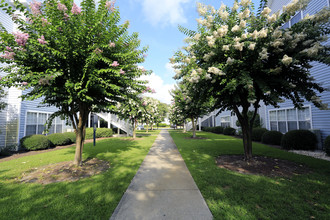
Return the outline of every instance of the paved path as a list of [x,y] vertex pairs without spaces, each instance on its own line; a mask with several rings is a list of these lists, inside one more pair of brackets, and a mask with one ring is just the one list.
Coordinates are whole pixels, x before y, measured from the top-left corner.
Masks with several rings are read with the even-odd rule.
[[212,215],[207,206],[203,198],[174,143],[167,130],[161,131],[156,140],[131,183],[110,219],[113,220],[132,220],[137,219],[141,220],[149,219],[156,220],[160,219],[191,220],[195,219],[197,220],[212,219]]

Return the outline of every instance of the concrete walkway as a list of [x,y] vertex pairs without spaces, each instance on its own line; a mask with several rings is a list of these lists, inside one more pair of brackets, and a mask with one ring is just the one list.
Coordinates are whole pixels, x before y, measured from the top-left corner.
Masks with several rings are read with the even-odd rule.
[[195,219],[197,220],[212,219],[212,215],[207,206],[203,198],[174,143],[167,130],[161,131],[156,140],[131,183],[114,212],[110,220],[132,220],[137,219],[141,220],[149,219],[156,220],[160,219],[191,220]]

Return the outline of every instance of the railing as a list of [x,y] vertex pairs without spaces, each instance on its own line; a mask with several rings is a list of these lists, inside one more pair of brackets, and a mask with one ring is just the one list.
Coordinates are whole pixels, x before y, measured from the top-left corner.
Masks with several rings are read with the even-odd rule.
[[120,119],[117,115],[109,113],[105,113],[101,112],[103,113],[96,113],[97,115],[109,123],[117,127],[122,130],[128,134],[132,136],[133,134],[133,130],[132,125],[125,120]]

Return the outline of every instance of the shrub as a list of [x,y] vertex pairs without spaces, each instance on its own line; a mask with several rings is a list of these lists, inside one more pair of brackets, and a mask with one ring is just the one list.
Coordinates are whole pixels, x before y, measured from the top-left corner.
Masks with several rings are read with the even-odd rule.
[[279,145],[281,144],[281,140],[283,135],[281,132],[277,131],[267,131],[262,135],[261,142],[265,144]]
[[216,126],[218,127],[215,127],[211,130],[214,130],[211,132],[218,134],[223,134],[224,128],[220,126]]
[[66,132],[62,134],[69,138],[71,143],[75,143],[76,141],[76,133],[74,132]]
[[101,137],[109,137],[113,136],[113,133],[112,129],[104,128],[97,128],[96,131],[96,135],[98,138]]
[[202,130],[206,132],[211,132],[212,128],[210,127],[202,127]]
[[255,141],[261,141],[262,136],[265,132],[269,131],[265,128],[253,128],[252,131],[252,140]]
[[48,140],[52,142],[53,145],[58,146],[68,145],[68,144],[72,143],[70,138],[66,135],[61,133],[53,133],[55,134],[51,134],[47,136]]
[[325,151],[329,157],[330,155],[330,135],[328,136],[327,136],[324,142],[324,145]]
[[3,148],[0,148],[0,156],[9,156],[13,154],[13,150],[14,152],[16,148],[15,145],[9,145],[11,146],[7,146]]
[[158,127],[167,127],[170,126],[165,123],[158,123]]
[[288,150],[292,149],[297,150],[315,150],[317,146],[317,139],[316,135],[312,132],[307,130],[292,130],[283,135],[281,142],[281,147]]
[[224,127],[223,134],[226,135],[235,135],[236,129],[235,129],[231,127],[226,127],[225,129]]
[[[97,128],[96,131],[96,138],[105,137],[110,137],[114,134],[113,133],[112,129],[104,128]],[[92,128],[86,128],[86,134],[85,139],[93,139],[93,135],[94,129]]]
[[51,141],[49,141],[47,137],[43,135],[30,135],[32,136],[27,136],[22,138],[20,142],[22,147],[28,150],[37,150],[46,149],[54,146]]

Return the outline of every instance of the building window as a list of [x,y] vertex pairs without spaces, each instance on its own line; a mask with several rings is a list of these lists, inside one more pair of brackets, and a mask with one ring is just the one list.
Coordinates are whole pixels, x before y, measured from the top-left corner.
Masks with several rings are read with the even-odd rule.
[[282,133],[286,133],[287,131],[296,130],[302,130],[302,129],[306,130],[311,129],[311,120],[310,107],[305,107],[301,109],[289,108],[291,109],[285,109],[273,110],[269,111],[270,130],[274,130],[282,132]]
[[227,117],[221,117],[220,120],[220,126],[223,127],[230,127],[230,116],[225,116]]
[[[45,124],[49,117],[50,117],[51,113],[33,112],[27,112],[26,125],[25,135],[43,134],[46,129]],[[51,128],[49,130],[48,134],[57,133],[62,133],[63,124],[63,120],[62,120],[58,117],[57,117],[53,120]]]

